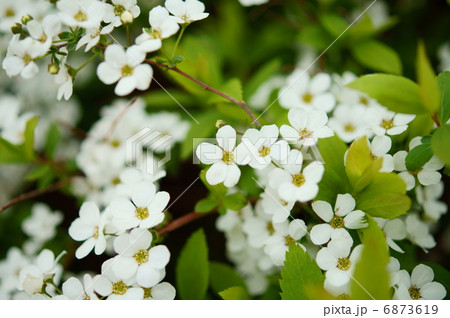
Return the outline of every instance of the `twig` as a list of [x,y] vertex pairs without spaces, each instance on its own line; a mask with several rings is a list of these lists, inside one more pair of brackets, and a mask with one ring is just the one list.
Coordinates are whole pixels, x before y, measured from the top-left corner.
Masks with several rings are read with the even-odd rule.
[[48,188],[34,190],[30,192],[20,195],[16,198],[10,201],[1,207],[0,208],[0,213],[13,206],[19,203],[51,192],[58,190],[62,188],[70,183],[70,179],[64,179],[66,180],[61,180],[47,187]]
[[223,92],[216,89],[201,81],[182,71],[176,67],[172,67],[152,60],[146,59],[145,62],[163,68],[171,70],[185,77],[201,86],[204,89],[214,93],[226,99],[235,104],[241,108],[246,112],[256,125],[261,126],[261,123],[257,119],[257,117],[253,114],[244,101],[239,101],[231,96]]
[[158,235],[161,236],[167,234],[167,233],[177,229],[195,220],[211,214],[212,213],[216,212],[216,210],[212,210],[212,211],[206,213],[202,213],[192,212],[174,220],[164,227],[159,231],[158,230]]

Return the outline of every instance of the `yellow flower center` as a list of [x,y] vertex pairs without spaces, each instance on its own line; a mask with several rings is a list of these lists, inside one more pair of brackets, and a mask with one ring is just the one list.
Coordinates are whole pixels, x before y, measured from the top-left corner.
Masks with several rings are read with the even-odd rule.
[[349,259],[345,257],[343,258],[339,258],[337,262],[337,268],[341,270],[345,271],[349,270],[351,263]]
[[338,216],[334,216],[330,223],[331,226],[336,229],[341,228],[343,228],[345,225],[344,219],[342,217]]
[[234,163],[235,161],[235,157],[233,153],[231,152],[224,152],[223,157],[223,159],[222,159],[225,163],[229,165]]
[[98,239],[99,235],[99,228],[97,225],[94,229],[94,232],[93,237],[96,239]]
[[291,243],[295,243],[297,241],[294,239],[289,235],[288,235],[286,236],[285,237],[285,245],[289,246]]
[[130,65],[126,65],[122,67],[121,72],[123,77],[127,77],[133,75],[134,70],[133,67],[129,66]]
[[125,13],[125,7],[121,5],[116,5],[114,8],[114,12],[116,16],[120,16],[124,11]]
[[271,150],[269,150],[271,149],[267,147],[263,147],[259,152],[259,153],[261,157],[265,157],[269,155]]
[[4,12],[4,16],[7,17],[14,17],[16,14],[15,10],[12,8],[6,8],[6,10]]
[[87,20],[87,17],[85,13],[80,10],[74,15],[74,18],[76,21],[83,22]]
[[275,230],[273,226],[273,223],[272,222],[268,222],[266,228],[269,233],[272,234],[276,231]]
[[115,282],[112,287],[112,293],[117,295],[121,295],[125,294],[128,288],[126,284],[122,281],[117,281],[119,282]]
[[356,128],[352,123],[348,123],[344,125],[344,131],[351,133],[355,131],[356,129]]
[[394,127],[394,123],[393,120],[389,120],[383,119],[382,123],[379,125],[383,128],[387,130],[392,129]]
[[368,98],[363,96],[363,97],[360,98],[360,103],[367,106],[369,103],[369,102]]
[[140,250],[133,255],[134,258],[139,265],[140,265],[147,262],[149,257],[149,254],[147,250],[143,249],[144,250]]
[[292,181],[295,186],[300,187],[304,184],[306,180],[303,174],[299,173],[299,174],[294,175]]
[[408,291],[412,300],[419,300],[421,296],[420,294],[420,290],[415,284],[408,289]]
[[302,97],[303,101],[308,104],[310,104],[312,101],[314,96],[310,93],[308,92],[302,95]]
[[26,53],[23,57],[24,64],[27,65],[32,61],[33,61],[33,60],[30,55],[27,54]]
[[91,299],[88,295],[84,295],[83,300],[91,300]]
[[149,212],[147,208],[145,207],[136,207],[135,214],[138,219],[143,220],[149,217]]
[[340,300],[350,300],[350,296],[348,294],[344,293],[342,294],[337,296],[337,299]]
[[306,128],[304,128],[299,130],[300,140],[302,140],[308,138],[312,136],[313,132]]

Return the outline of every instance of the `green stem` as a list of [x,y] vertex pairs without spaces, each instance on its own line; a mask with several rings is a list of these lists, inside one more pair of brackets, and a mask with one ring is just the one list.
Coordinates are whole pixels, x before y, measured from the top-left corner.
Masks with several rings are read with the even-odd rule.
[[178,37],[173,50],[170,60],[172,60],[175,55],[177,49],[181,39],[188,24],[183,24],[181,28],[181,30]]
[[85,63],[78,68],[73,70],[77,73],[91,62],[93,61],[98,54],[99,53],[96,53],[90,57]]
[[128,39],[129,46],[133,45],[132,44],[130,30],[129,24],[126,24],[127,39]]
[[58,292],[61,296],[63,293],[53,281],[50,282],[50,283],[53,287],[54,285],[54,287],[57,292],[57,294]]

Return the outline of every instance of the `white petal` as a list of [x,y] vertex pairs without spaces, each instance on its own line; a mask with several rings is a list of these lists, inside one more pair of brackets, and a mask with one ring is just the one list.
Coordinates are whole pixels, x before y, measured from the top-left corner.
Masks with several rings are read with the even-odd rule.
[[425,284],[420,290],[421,297],[428,300],[440,300],[444,299],[447,293],[446,290],[443,285],[437,282],[432,282]]
[[426,186],[436,184],[441,180],[441,174],[437,171],[421,170],[418,174],[417,176],[421,184]]
[[331,84],[331,76],[325,73],[319,73],[312,78],[310,85],[310,89],[311,93],[315,95],[315,94],[323,92],[329,89]]
[[94,238],[90,238],[81,245],[76,251],[75,255],[77,259],[81,259],[88,255],[91,252],[95,245],[96,241]]
[[345,227],[349,229],[358,229],[367,227],[368,225],[367,221],[365,217],[365,213],[359,210],[356,210],[346,215],[344,219]]
[[171,300],[175,299],[176,294],[176,290],[175,289],[171,284],[166,282],[163,282],[153,287],[151,291],[152,298],[158,300]]
[[146,90],[149,88],[153,75],[153,70],[150,65],[146,64],[142,64],[135,67],[133,75],[136,81],[136,88],[140,90]]
[[156,188],[154,184],[150,182],[144,182],[137,184],[134,187],[132,195],[132,199],[134,204],[138,207],[139,207],[143,208],[148,206],[152,201],[154,197],[156,192]]
[[170,253],[167,247],[163,245],[159,245],[150,249],[149,254],[149,261],[154,268],[161,269],[165,267],[168,263],[170,259]]
[[323,248],[317,253],[316,257],[316,261],[319,267],[323,270],[330,270],[337,267],[337,261],[336,257],[332,254],[332,251],[327,248]]
[[234,164],[230,165],[227,165],[227,171],[226,176],[224,181],[224,185],[229,188],[230,188],[236,185],[238,182],[240,178],[241,174],[241,172],[238,166]]
[[124,77],[120,79],[115,88],[115,94],[119,96],[125,96],[131,93],[137,87],[137,83],[136,78],[132,76],[127,76],[129,77]]
[[346,285],[350,280],[350,276],[348,272],[340,270],[341,269],[335,268],[331,270],[329,270],[326,274],[326,279],[329,284],[337,287],[340,286]]
[[334,215],[333,210],[331,206],[328,202],[324,201],[316,201],[312,203],[312,207],[315,213],[323,220],[327,222],[331,221]]
[[121,73],[120,69],[114,68],[105,62],[101,62],[103,63],[100,63],[97,69],[97,75],[102,82],[108,85],[112,84],[116,82],[120,79],[122,74]]
[[110,280],[105,277],[105,276],[100,275],[95,278],[94,288],[96,292],[102,296],[107,296],[111,294],[112,292],[112,284]]
[[196,150],[196,154],[200,161],[205,164],[212,164],[222,159],[223,157],[223,150],[217,146],[212,144],[203,142],[204,143],[199,144]]
[[224,161],[219,161],[215,163],[207,170],[206,175],[206,179],[208,183],[212,185],[216,185],[223,182],[227,176],[227,165]]
[[325,223],[326,224],[320,224],[316,225],[311,229],[310,236],[312,242],[317,245],[321,245],[326,243],[330,240],[331,236],[332,228],[329,224]]
[[356,205],[356,203],[354,199],[351,195],[347,193],[348,194],[338,194],[335,206],[335,213],[338,215],[342,217],[353,211]]
[[144,263],[146,264],[141,265],[137,271],[136,280],[138,284],[144,287],[148,288],[152,287],[157,284],[161,280],[161,276],[159,270],[158,270],[153,267],[148,263]]
[[107,47],[105,51],[105,61],[113,67],[117,69],[121,69],[126,63],[127,62],[127,58],[126,54],[124,50],[120,45],[116,44],[112,44]]
[[433,270],[428,266],[422,264],[418,264],[413,270],[411,276],[411,283],[416,286],[420,288],[433,280],[434,276]]
[[115,260],[112,266],[112,270],[113,270],[116,276],[122,279],[128,279],[133,276],[136,272],[138,268],[138,265],[134,259],[129,257],[124,257],[119,255],[115,257]]
[[231,126],[227,125],[220,128],[217,133],[216,136],[217,141],[220,147],[226,151],[231,151],[235,148],[236,140],[236,131]]
[[392,141],[390,137],[386,136],[375,136],[371,144],[371,151],[375,156],[380,157],[386,154],[390,150],[392,145]]

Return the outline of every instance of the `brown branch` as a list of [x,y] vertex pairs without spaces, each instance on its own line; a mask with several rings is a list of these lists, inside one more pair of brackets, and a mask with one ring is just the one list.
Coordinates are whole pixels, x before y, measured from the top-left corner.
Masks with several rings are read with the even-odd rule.
[[144,61],[149,64],[153,65],[173,71],[185,77],[201,86],[202,88],[218,95],[226,99],[235,104],[244,110],[249,116],[257,126],[261,126],[261,124],[256,117],[247,106],[244,101],[239,101],[231,96],[221,91],[216,89],[201,81],[182,71],[175,66],[173,67],[154,61],[147,59]]
[[34,190],[30,192],[20,195],[14,199],[10,201],[1,207],[0,208],[0,213],[17,204],[24,201],[52,192],[56,191],[62,188],[70,183],[70,179],[64,179],[66,180],[61,180],[47,187],[48,188]]
[[211,214],[212,213],[216,212],[216,210],[212,210],[212,211],[206,213],[202,213],[192,212],[174,220],[158,231],[158,235],[161,236],[167,234],[167,233],[177,229],[195,220]]

